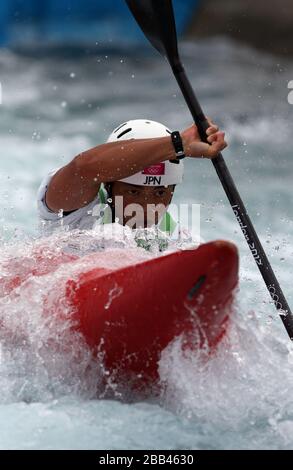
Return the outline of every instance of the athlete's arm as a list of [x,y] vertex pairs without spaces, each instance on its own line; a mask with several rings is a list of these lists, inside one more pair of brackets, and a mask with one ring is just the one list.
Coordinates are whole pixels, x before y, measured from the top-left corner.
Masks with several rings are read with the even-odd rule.
[[[89,204],[96,196],[102,182],[110,182],[119,180],[136,173],[149,166],[168,160],[176,158],[171,138],[165,137],[142,139],[134,139],[117,142],[113,142],[100,145],[82,153],[75,158],[67,165],[59,170],[53,177],[48,187],[46,195],[46,204],[51,211],[58,212],[61,208],[66,212],[76,210]],[[195,124],[181,133],[186,155],[194,158],[203,157],[212,158],[227,145],[224,139],[224,133],[218,131],[217,127],[212,124],[208,131],[210,145],[201,142]]]
[[170,159],[174,159],[175,155],[174,148],[170,136],[165,137],[150,139],[135,139],[103,144],[82,153],[72,160],[69,164],[62,168],[55,174],[50,183],[46,195],[46,203],[49,208],[57,213],[61,208],[65,211],[72,211],[85,206],[95,198],[102,182],[110,182],[119,180],[136,173],[151,165]]

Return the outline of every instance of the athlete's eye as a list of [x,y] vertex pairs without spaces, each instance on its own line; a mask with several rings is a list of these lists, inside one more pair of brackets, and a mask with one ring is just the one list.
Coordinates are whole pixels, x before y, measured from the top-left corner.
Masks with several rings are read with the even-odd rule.
[[128,190],[128,194],[132,196],[137,196],[139,193],[139,191],[137,190]]
[[161,197],[165,195],[166,193],[166,191],[164,190],[157,190],[155,193],[156,196]]

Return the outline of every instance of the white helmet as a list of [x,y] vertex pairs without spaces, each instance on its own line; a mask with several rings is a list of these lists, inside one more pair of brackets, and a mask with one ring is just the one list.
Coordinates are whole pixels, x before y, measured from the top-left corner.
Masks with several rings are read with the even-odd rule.
[[[146,186],[165,186],[174,185],[182,182],[183,178],[184,166],[182,160],[177,164],[173,163],[168,160],[153,165],[135,174],[120,180],[119,181],[135,185]],[[154,121],[143,119],[139,119],[126,122],[117,127],[110,135],[107,142],[113,142],[122,140],[164,137],[170,135],[171,131],[164,125]]]

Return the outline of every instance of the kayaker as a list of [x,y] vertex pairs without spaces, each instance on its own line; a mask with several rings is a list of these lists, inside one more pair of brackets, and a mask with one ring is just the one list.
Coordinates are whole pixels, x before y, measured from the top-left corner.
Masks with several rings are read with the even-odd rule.
[[[211,122],[207,132],[209,144],[201,142],[196,125],[192,126],[181,132],[172,132],[164,125],[150,120],[138,119],[121,124],[111,134],[106,143],[81,153],[65,166],[51,172],[43,181],[38,193],[38,204],[39,214],[45,226],[52,230],[61,224],[71,229],[91,229],[96,224],[105,224],[117,221],[134,229],[154,226],[171,236],[177,225],[167,211],[172,199],[176,185],[183,181],[183,157],[196,158],[213,158],[227,146],[224,132]],[[133,208],[136,216],[133,224]]]

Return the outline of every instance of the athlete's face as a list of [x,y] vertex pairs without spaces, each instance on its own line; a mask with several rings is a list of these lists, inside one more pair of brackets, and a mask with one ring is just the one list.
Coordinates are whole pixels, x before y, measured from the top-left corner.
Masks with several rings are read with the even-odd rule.
[[137,228],[142,227],[146,228],[158,223],[158,222],[166,211],[172,199],[175,188],[175,185],[164,187],[146,187],[120,182],[114,182],[112,185],[112,208],[115,204],[115,217],[118,217],[120,222],[123,218],[123,225],[128,225],[132,228]]

